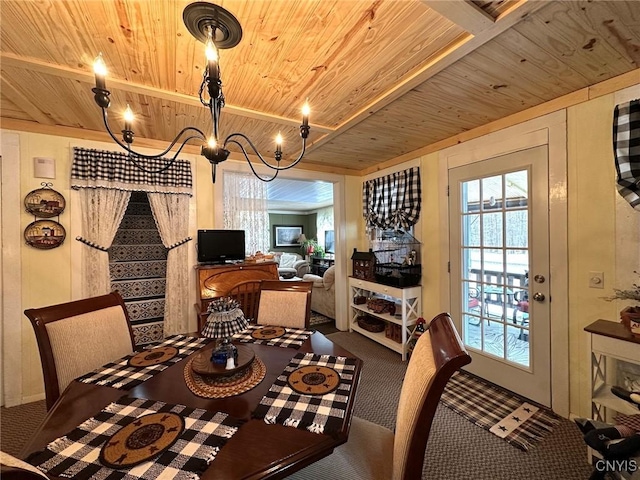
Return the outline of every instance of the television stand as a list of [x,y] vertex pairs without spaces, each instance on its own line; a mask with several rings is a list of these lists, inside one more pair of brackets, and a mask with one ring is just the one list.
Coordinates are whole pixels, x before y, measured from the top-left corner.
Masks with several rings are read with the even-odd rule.
[[323,276],[327,269],[335,263],[335,260],[330,258],[317,257],[311,256],[311,262],[310,269],[312,274],[320,276]]
[[222,264],[199,264],[195,266],[197,278],[197,301],[194,306],[198,317],[198,332],[202,329],[208,315],[207,310],[209,304],[212,300],[226,295],[236,284],[250,280],[278,280],[277,262],[244,263],[240,262],[235,264],[230,263]]

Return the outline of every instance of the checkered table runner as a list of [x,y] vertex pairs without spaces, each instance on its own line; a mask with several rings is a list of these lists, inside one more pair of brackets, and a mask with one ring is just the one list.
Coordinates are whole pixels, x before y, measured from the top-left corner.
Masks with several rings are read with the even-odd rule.
[[[53,441],[43,451],[34,453],[27,461],[49,475],[77,479],[125,480],[166,478],[171,479],[198,479],[228,440],[234,435],[242,422],[223,413],[191,408],[181,405],[173,405],[151,400],[124,397],[109,405],[96,415],[84,422],[68,434]],[[99,460],[99,453],[105,442],[115,433],[138,417],[156,412],[170,412],[181,415],[185,422],[185,428],[176,442],[168,449],[152,459],[128,468],[114,469],[102,465]]]
[[144,367],[136,367],[127,365],[129,360],[133,355],[126,356],[119,360],[107,364],[92,372],[78,378],[77,380],[84,383],[102,385],[125,390],[131,389],[193,353],[211,340],[206,338],[189,337],[182,335],[174,335],[157,344],[153,344],[149,345],[148,349],[153,348],[171,346],[178,349],[178,354],[170,360],[161,364]]
[[[254,418],[263,418],[266,423],[273,424],[280,424],[308,430],[315,433],[332,434],[341,428],[349,398],[352,393],[352,389],[356,364],[356,358],[339,357],[324,355],[298,353],[290,362],[262,399],[253,414]],[[297,393],[287,385],[288,374],[305,365],[315,365],[333,368],[340,374],[341,380],[339,387],[333,392],[322,395],[306,395]]]
[[252,332],[267,327],[264,325],[249,325],[247,329],[242,332],[235,334],[231,339],[246,343],[250,343],[263,344],[271,346],[299,348],[314,332],[309,330],[289,328],[285,328],[286,332],[283,336],[272,339],[257,339],[252,336]]

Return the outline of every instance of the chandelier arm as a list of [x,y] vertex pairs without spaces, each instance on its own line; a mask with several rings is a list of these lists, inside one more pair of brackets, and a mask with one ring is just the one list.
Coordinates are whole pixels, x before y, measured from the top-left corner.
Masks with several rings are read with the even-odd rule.
[[[256,171],[254,166],[249,157],[246,150],[242,144],[235,140],[232,139],[227,141],[230,143],[235,143],[240,149],[254,175],[260,180],[264,182],[269,182],[274,180],[278,176],[279,170],[275,169],[275,173],[274,173],[273,177],[267,178],[269,177],[263,177]],[[270,167],[270,165],[266,164],[263,159],[263,163]]]
[[256,155],[261,160],[264,165],[273,170],[279,171],[283,170],[287,170],[296,166],[301,160],[306,150],[306,138],[302,138],[302,148],[301,152],[298,157],[294,162],[287,166],[273,165],[267,162],[258,151],[255,146],[247,136],[241,133],[231,133],[225,140],[224,144],[226,149],[227,143],[234,143],[240,146],[245,156],[248,161],[248,157],[245,150],[242,146],[237,140],[233,140],[233,137],[240,137],[244,139],[250,146],[253,151]]
[[198,136],[193,135],[186,138],[175,153],[175,155],[169,160],[165,166],[161,168],[156,170],[152,170],[147,168],[137,161],[133,155],[138,156],[138,155],[135,151],[128,149],[129,157],[130,161],[140,170],[149,173],[154,174],[161,173],[169,169],[175,162],[178,156],[181,152],[184,147],[189,140],[199,138]]
[[[189,140],[194,139],[200,139],[200,135],[190,135],[181,143],[180,147],[176,151],[173,157],[169,163],[161,169],[156,171],[150,171],[141,166],[138,166],[140,169],[149,173],[161,173],[169,169],[175,162],[178,156],[186,145]],[[133,162],[136,163],[135,160],[132,159]]]
[[189,131],[193,131],[197,133],[197,135],[192,135],[188,137],[182,142],[181,149],[187,141],[197,138],[205,141],[206,138],[203,132],[199,129],[195,127],[186,127],[181,130],[167,148],[163,152],[153,155],[142,154],[130,148],[130,146],[117,138],[113,133],[109,125],[107,109],[101,106],[103,113],[103,119],[106,130],[111,137],[121,148],[142,158],[149,159],[156,159],[164,156],[177,144],[180,139],[180,137]]

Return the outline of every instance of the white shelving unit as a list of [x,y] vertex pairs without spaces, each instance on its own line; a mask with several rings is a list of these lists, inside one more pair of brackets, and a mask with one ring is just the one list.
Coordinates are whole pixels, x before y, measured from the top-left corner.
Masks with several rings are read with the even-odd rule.
[[584,329],[590,334],[591,354],[591,390],[592,418],[604,422],[612,422],[615,412],[631,415],[640,413],[638,409],[633,404],[617,397],[611,393],[611,386],[616,384],[616,362],[621,361],[640,365],[640,337],[634,336],[620,323],[603,320],[598,320]]
[[[403,361],[407,358],[408,345],[413,332],[413,327],[421,314],[421,285],[403,288],[394,287],[351,277],[349,281],[350,293],[350,320],[349,329],[359,333],[383,345],[388,348],[401,354]],[[388,322],[400,325],[402,334],[400,343],[386,337],[384,332],[376,333],[362,329],[356,321],[361,312]],[[363,296],[368,298],[373,296],[390,298],[400,302],[400,316],[396,317],[387,313],[377,314],[367,308],[366,304],[358,305],[354,304],[353,299],[357,296]]]

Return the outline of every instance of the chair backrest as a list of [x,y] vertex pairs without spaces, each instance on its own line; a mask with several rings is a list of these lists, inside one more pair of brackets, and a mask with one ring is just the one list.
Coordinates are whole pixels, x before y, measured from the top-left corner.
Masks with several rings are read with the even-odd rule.
[[117,291],[109,294],[46,307],[25,310],[25,314],[30,320],[34,329],[40,354],[45,387],[47,409],[51,408],[62,392],[72,380],[103,365],[133,352],[135,344],[129,316],[122,298]]
[[270,325],[294,328],[308,328],[310,323],[312,286],[312,282],[294,281],[281,281],[263,280],[261,284],[257,319],[257,323],[261,325]]
[[426,446],[434,415],[444,388],[449,379],[456,370],[472,361],[464,347],[448,313],[441,313],[431,321],[427,330],[420,337],[413,350],[403,382],[398,408],[394,441],[393,464],[393,480],[419,480],[422,476],[422,470]]
[[261,284],[261,280],[248,280],[237,284],[228,291],[225,295],[231,297],[238,301],[246,319],[251,323],[256,323],[257,317]]
[[5,480],[35,480],[48,479],[48,477],[37,468],[5,452],[0,451],[0,477]]

